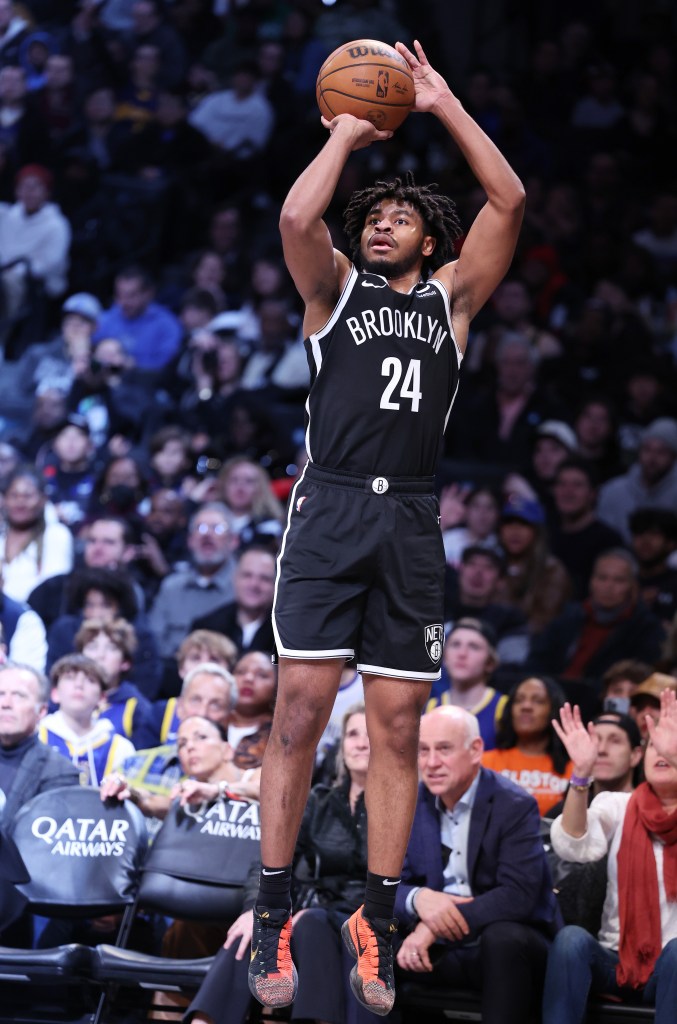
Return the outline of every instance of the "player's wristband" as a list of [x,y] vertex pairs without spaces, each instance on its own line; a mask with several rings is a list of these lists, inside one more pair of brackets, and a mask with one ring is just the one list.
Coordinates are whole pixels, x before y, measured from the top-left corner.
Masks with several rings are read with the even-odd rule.
[[592,777],[583,777],[572,774],[569,781],[570,787],[577,791],[582,792],[587,791],[594,781]]

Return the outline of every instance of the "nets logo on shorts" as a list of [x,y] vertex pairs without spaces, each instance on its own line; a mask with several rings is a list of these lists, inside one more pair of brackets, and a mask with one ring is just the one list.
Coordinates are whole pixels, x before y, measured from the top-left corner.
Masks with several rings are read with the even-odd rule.
[[425,627],[425,643],[426,649],[431,660],[435,665],[439,664],[441,660],[444,641],[444,629],[442,624],[433,624]]

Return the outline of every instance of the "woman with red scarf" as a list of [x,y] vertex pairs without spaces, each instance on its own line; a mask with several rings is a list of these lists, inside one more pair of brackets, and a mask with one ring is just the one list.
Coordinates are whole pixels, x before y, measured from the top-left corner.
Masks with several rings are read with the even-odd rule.
[[584,728],[578,707],[564,706],[554,727],[566,747],[574,767],[562,815],[553,824],[551,832],[552,846],[560,857],[577,862],[596,861],[608,853],[608,879],[606,896],[598,939],[578,926],[567,926],[556,936],[548,957],[542,1024],[580,1024],[585,1020],[587,998],[590,990],[637,1003],[656,1004],[655,1024],[674,1024],[677,1010],[677,701],[672,690],[662,696],[659,722],[648,722],[649,739],[644,758],[645,781],[632,793],[603,792],[588,806],[588,790],[599,747],[592,725]]

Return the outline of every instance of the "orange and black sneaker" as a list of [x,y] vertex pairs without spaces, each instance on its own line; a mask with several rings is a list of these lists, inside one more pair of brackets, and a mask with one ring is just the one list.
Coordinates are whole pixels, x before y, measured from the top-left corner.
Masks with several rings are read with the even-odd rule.
[[254,908],[251,955],[248,973],[248,982],[251,993],[262,1005],[269,1007],[281,1007],[291,1004],[295,999],[298,987],[297,972],[292,960],[290,948],[291,930],[291,913],[287,910],[279,910],[260,908]]
[[373,1013],[384,1016],[392,1009],[395,997],[393,965],[393,940],[398,924],[397,919],[365,919],[362,906],[342,926],[342,938],[348,950],[358,961],[349,974],[352,991],[360,1003]]

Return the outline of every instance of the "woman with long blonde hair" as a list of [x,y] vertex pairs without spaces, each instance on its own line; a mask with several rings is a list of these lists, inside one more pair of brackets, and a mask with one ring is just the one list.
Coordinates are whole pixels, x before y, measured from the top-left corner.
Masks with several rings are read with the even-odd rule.
[[218,476],[222,499],[231,513],[231,524],[233,531],[243,540],[248,541],[254,538],[247,535],[257,532],[279,534],[284,517],[284,508],[271,489],[269,475],[263,467],[246,456],[237,455],[225,462]]

